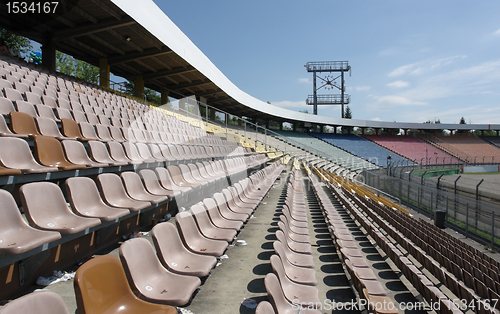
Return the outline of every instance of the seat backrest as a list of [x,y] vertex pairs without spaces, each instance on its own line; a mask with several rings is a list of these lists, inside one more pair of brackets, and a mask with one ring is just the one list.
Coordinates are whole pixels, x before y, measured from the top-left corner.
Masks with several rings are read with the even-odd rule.
[[127,162],[131,160],[126,156],[126,155],[123,147],[121,143],[112,141],[108,142],[109,150],[109,155],[114,159],[121,162]]
[[68,199],[73,209],[79,212],[84,212],[85,208],[106,206],[102,199],[95,183],[91,178],[87,177],[70,177],[65,182],[65,188]]
[[90,165],[93,163],[90,159],[83,144],[81,142],[74,140],[63,140],[62,142],[67,158],[71,163],[83,165]]
[[8,303],[0,309],[0,314],[23,314],[40,313],[63,314],[70,314],[62,298],[59,294],[51,291],[37,291],[16,299]]
[[62,132],[64,136],[74,138],[83,138],[77,123],[74,120],[65,118],[61,118],[61,120]]
[[15,111],[12,101],[6,98],[0,97],[0,114],[4,115],[8,115],[10,112]]
[[183,251],[187,251],[182,242],[181,236],[176,228],[174,224],[166,222],[155,225],[152,230],[152,235],[153,241],[157,251],[157,255],[164,265],[169,265],[166,261],[167,256],[171,261],[173,257]]
[[96,140],[97,139],[97,135],[94,128],[90,123],[86,122],[80,122],[79,125],[81,132],[82,136],[88,139]]
[[277,312],[275,312],[273,307],[269,302],[265,301],[261,301],[258,305],[256,309],[255,314],[274,314]]
[[38,161],[43,165],[53,167],[63,167],[82,168],[86,167],[83,165],[75,165],[69,162],[66,158],[60,141],[53,137],[47,136],[37,136],[34,141],[35,143],[35,156]]
[[274,308],[277,313],[286,313],[286,309],[288,309],[293,306],[287,301],[285,297],[278,278],[274,273],[268,273],[265,278],[264,282],[270,301]]
[[94,258],[88,261],[78,268],[74,281],[74,287],[79,314],[121,313],[125,314],[142,313],[153,313],[154,308],[161,313],[176,313],[176,311],[167,311],[167,309],[174,309],[173,307],[161,305],[154,305],[148,302],[144,302],[136,297],[130,288],[127,278],[121,263],[117,257],[110,255],[102,255]]
[[180,234],[184,240],[187,245],[191,242],[190,241],[198,238],[203,237],[196,225],[194,218],[190,213],[186,212],[179,212],[175,217],[176,225]]
[[41,135],[36,127],[34,120],[32,116],[26,113],[20,112],[14,112],[9,113],[10,118],[11,128],[14,133],[24,135],[34,136]]
[[62,137],[62,134],[61,134],[57,125],[55,121],[51,119],[43,117],[37,117],[36,120],[40,134],[45,136],[58,137]]
[[0,137],[0,162],[5,166],[12,169],[20,169],[24,170],[29,169],[45,169],[45,171],[57,171],[57,168],[44,167],[38,164],[34,159],[29,146],[25,140],[17,138],[11,137]]

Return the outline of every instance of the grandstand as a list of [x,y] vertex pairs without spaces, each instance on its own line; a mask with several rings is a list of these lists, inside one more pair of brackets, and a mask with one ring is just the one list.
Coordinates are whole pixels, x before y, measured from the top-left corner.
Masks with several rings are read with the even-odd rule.
[[[144,10],[137,10],[137,0],[79,0],[47,23],[38,16],[11,16],[1,13],[0,26],[17,31],[23,26],[22,34],[43,44],[43,68],[18,59],[0,55],[0,216],[0,314],[37,312],[62,313],[258,313],[332,313],[331,305],[360,304],[353,312],[400,313],[397,308],[405,304],[422,304],[411,313],[497,313],[500,306],[490,301],[500,298],[499,258],[482,245],[438,227],[400,200],[354,180],[361,171],[381,172],[391,154],[391,163],[422,163],[423,151],[451,162],[497,163],[499,149],[474,136],[427,137],[424,141],[410,136],[368,136],[272,131],[249,121],[259,119],[327,126],[417,129],[433,129],[427,124],[348,120],[309,115],[271,106],[248,95],[233,85],[151,1],[143,1]],[[100,67],[100,85],[95,85],[55,72],[54,56],[56,48]],[[147,86],[161,92],[164,106],[154,106],[137,97],[128,96],[110,88],[109,71],[134,81],[139,96]],[[180,100],[178,109],[166,105],[168,97],[184,100],[186,96],[196,96],[196,115]],[[500,130],[500,125],[442,125],[447,130]],[[468,216],[448,219],[448,226],[468,223]],[[490,238],[494,249],[497,238],[493,213]],[[486,234],[483,220],[475,230]],[[236,116],[236,124],[228,123],[230,114]],[[216,120],[216,112],[226,118]]]

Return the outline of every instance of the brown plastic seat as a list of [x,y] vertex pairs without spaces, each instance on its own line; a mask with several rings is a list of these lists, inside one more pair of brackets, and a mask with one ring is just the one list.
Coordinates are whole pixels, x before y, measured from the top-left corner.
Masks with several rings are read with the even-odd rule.
[[87,167],[84,165],[77,165],[69,162],[66,158],[60,141],[53,137],[45,136],[37,136],[34,140],[34,153],[35,157],[39,163],[45,166],[52,167],[56,167],[60,170],[70,170],[83,169]]
[[0,136],[5,137],[13,137],[28,138],[28,135],[21,134],[17,134],[12,132],[7,125],[3,116],[4,115],[0,115]]
[[255,313],[256,314],[274,314],[277,312],[275,312],[273,307],[269,302],[265,301],[261,301],[257,306]]
[[74,281],[74,286],[78,310],[78,314],[135,314],[139,313],[150,314],[177,314],[177,309],[171,306],[151,303],[144,301],[135,296],[129,285],[121,263],[117,257],[109,255],[104,255],[93,258],[78,268]]
[[55,292],[49,291],[37,291],[18,298],[8,303],[4,306],[0,308],[0,314],[23,314],[40,313],[63,314],[70,314],[61,296]]
[[217,260],[214,256],[202,255],[194,253],[187,249],[182,242],[181,237],[174,224],[165,222],[156,225],[152,230],[152,238],[159,258],[163,265],[173,272],[181,274],[202,277],[208,276],[211,270],[216,265]]
[[195,182],[193,183],[186,181],[183,177],[180,170],[177,166],[170,165],[167,168],[171,176],[172,180],[177,186],[186,187],[196,188],[201,186],[201,184]]
[[146,190],[141,180],[141,177],[135,172],[129,171],[121,172],[120,176],[122,180],[126,190],[129,196],[133,199],[141,201],[145,201],[150,202],[154,204],[160,203],[168,199],[168,196],[164,195],[154,195],[146,191]]
[[154,170],[148,169],[140,169],[139,172],[145,187],[148,192],[154,195],[160,195],[167,196],[170,198],[176,197],[176,196],[180,195],[180,191],[174,191],[163,188]]
[[22,204],[26,217],[31,225],[43,230],[58,231],[63,235],[70,234],[74,234],[98,225],[101,223],[100,219],[94,218],[89,218],[78,216],[71,211],[67,205],[61,190],[56,184],[49,182],[33,182],[22,185],[20,189],[20,193]]
[[139,211],[148,207],[151,206],[151,202],[140,201],[130,198],[127,194],[123,185],[122,181],[118,175],[113,173],[103,173],[97,176],[97,183],[104,198],[105,202],[112,206],[122,208],[126,208],[132,211]]
[[288,301],[297,304],[320,304],[321,302],[319,299],[319,291],[316,287],[308,285],[299,284],[292,281],[286,276],[286,273],[281,260],[278,255],[272,255],[270,259],[271,264],[273,271],[277,276],[285,296]]
[[162,265],[157,256],[151,244],[147,239],[141,238],[134,238],[123,243],[120,247],[119,252],[122,263],[131,287],[138,293],[139,297],[150,302],[179,306],[187,304],[195,291],[201,284],[199,277],[182,275],[171,272]]
[[105,204],[102,199],[95,183],[91,178],[85,177],[73,177],[67,179],[65,182],[65,186],[66,194],[73,210],[80,215],[86,217],[92,217],[101,219],[103,221],[112,221],[129,214],[131,212],[127,209],[114,207],[111,207]]
[[10,169],[0,166],[0,176],[4,176],[5,175],[9,176],[12,175],[17,175],[22,174],[22,171],[19,169]]
[[71,119],[65,118],[64,118],[60,116],[61,120],[61,126],[62,134],[67,137],[70,138],[75,138],[81,141],[87,141],[92,140],[87,138],[86,138],[82,135],[79,127],[77,122]]
[[186,193],[192,190],[192,188],[190,187],[184,186],[179,186],[174,183],[171,176],[169,172],[166,168],[162,167],[157,167],[156,166],[155,171],[158,177],[160,183],[163,188],[169,190],[173,191],[178,192],[178,195],[182,193]]
[[90,156],[93,160],[99,163],[103,163],[108,164],[112,166],[123,166],[128,165],[128,162],[119,161],[111,157],[109,153],[105,143],[98,141],[89,141],[88,143]]
[[233,229],[221,228],[215,226],[211,221],[207,211],[203,205],[193,205],[190,209],[197,223],[198,227],[203,235],[208,238],[218,240],[224,240],[228,242],[232,242],[237,233],[237,231]]
[[61,235],[57,232],[53,231],[38,230],[30,226],[24,221],[13,197],[10,193],[4,190],[0,190],[0,202],[2,205],[0,224],[0,256],[19,254],[30,250],[50,242],[60,239]]
[[175,215],[176,225],[178,230],[181,235],[186,247],[193,252],[198,254],[207,255],[218,257],[222,255],[228,246],[228,244],[226,241],[209,239],[203,236],[196,225],[194,218],[192,215],[186,212],[182,212]]
[[9,113],[11,128],[13,133],[21,135],[25,135],[31,137],[41,136],[35,124],[34,118],[30,115],[26,113],[13,111]]
[[34,159],[28,144],[25,140],[17,138],[0,137],[0,162],[6,167],[12,169],[20,169],[24,173],[40,173],[57,171],[58,167],[48,167],[38,164]]
[[206,207],[212,222],[216,226],[220,228],[234,229],[235,230],[239,231],[242,227],[244,223],[240,220],[229,220],[223,217],[215,203],[211,203],[209,202],[207,207]]
[[95,168],[103,167],[107,167],[110,165],[107,163],[100,163],[92,161],[87,154],[85,148],[81,142],[74,140],[63,140],[62,145],[66,154],[68,161],[74,164],[87,166],[88,167],[97,167]]
[[315,275],[315,269],[298,266],[292,263],[288,258],[282,243],[278,241],[273,241],[273,247],[275,251],[280,258],[286,274],[289,279],[294,282],[301,284],[315,286],[317,285],[317,281]]
[[294,303],[293,304],[288,301],[285,296],[278,278],[274,273],[270,273],[266,275],[264,283],[271,303],[276,313],[281,314],[294,314],[298,313],[311,314],[321,314],[321,312],[317,310],[309,309],[308,305],[301,306],[300,304]]
[[227,206],[226,199],[222,193],[214,193],[212,198],[207,198],[203,200],[206,207],[212,207],[217,206],[221,214],[225,219],[232,220],[240,221],[244,222],[248,220],[250,214],[246,213],[236,213],[230,210]]

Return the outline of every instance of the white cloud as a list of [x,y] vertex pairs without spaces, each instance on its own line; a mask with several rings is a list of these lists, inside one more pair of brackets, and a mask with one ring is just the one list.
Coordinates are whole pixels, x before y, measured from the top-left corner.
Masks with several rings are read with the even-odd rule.
[[500,29],[499,29],[493,33],[493,35],[497,35],[500,36]]
[[381,121],[383,120],[377,117],[374,118],[372,118],[371,121]]
[[299,110],[308,109],[311,111],[312,106],[307,105],[305,101],[281,101],[277,102],[271,102],[271,104],[279,107],[288,109],[293,110]]
[[458,55],[454,56],[435,60],[426,60],[401,66],[395,69],[388,74],[389,77],[395,77],[405,75],[412,75],[417,76],[429,72],[433,71],[442,67],[450,64],[467,57],[464,55]]
[[303,83],[312,84],[311,80],[309,79],[311,78],[299,78],[298,81],[299,83]]
[[355,87],[353,88],[357,91],[367,91],[371,89],[371,86],[357,86],[359,87]]
[[387,86],[391,87],[392,88],[402,88],[407,87],[409,86],[409,82],[399,80],[387,84]]
[[412,105],[426,105],[427,103],[410,99],[410,98],[398,95],[385,95],[387,96],[383,96],[377,97],[378,104],[393,105],[401,105],[405,106]]

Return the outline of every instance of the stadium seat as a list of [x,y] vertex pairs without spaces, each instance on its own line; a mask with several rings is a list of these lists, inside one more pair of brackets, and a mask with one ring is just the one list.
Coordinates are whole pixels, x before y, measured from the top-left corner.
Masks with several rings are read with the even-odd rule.
[[61,118],[61,124],[62,134],[67,137],[72,138],[76,138],[81,141],[87,141],[92,140],[87,138],[86,138],[82,135],[78,126],[78,123],[73,120],[61,117],[61,115],[58,116]]
[[57,171],[58,167],[48,167],[38,164],[34,159],[28,144],[25,140],[12,137],[0,137],[0,163],[7,168],[20,170],[24,173],[40,173]]
[[161,185],[164,189],[172,191],[175,196],[179,195],[182,193],[186,193],[192,190],[192,188],[188,187],[184,187],[176,185],[173,181],[168,170],[166,168],[162,167],[157,167],[156,166],[155,171],[158,177],[158,179]]
[[[116,159],[111,157],[106,146],[107,145],[102,142],[98,141],[89,141],[88,143],[89,147],[90,157],[95,161],[99,163],[109,164],[112,166],[123,166],[128,165],[128,162],[125,162],[117,160]],[[111,149],[111,144],[110,146],[110,151]]]
[[140,297],[150,302],[165,304],[176,306],[182,306],[188,303],[192,295],[201,284],[200,278],[193,276],[182,275],[171,272],[162,265],[149,241],[142,238],[135,238],[124,242],[120,247],[119,252],[123,266],[130,284]]
[[56,167],[60,170],[70,170],[83,169],[87,167],[84,165],[79,165],[71,163],[66,159],[62,146],[60,141],[53,137],[47,136],[37,136],[34,140],[34,153],[35,157],[39,163],[45,166],[52,167]]
[[157,225],[152,229],[152,236],[154,244],[156,248],[157,254],[162,264],[171,271],[180,274],[200,277],[204,277],[208,276],[212,268],[216,266],[217,260],[214,256],[202,255],[191,252],[185,247],[179,234],[174,224],[165,222]]
[[49,291],[36,291],[16,299],[8,303],[4,306],[0,308],[0,314],[21,314],[40,313],[63,314],[70,314],[61,296],[55,292]]
[[255,313],[256,314],[275,314],[276,312],[274,311],[273,307],[269,302],[265,301],[261,301],[257,306]]
[[117,313],[126,314],[135,314],[139,313],[150,314],[177,314],[177,309],[171,306],[147,302],[140,299],[133,293],[129,285],[124,271],[120,261],[117,257],[109,255],[103,255],[92,259],[80,266],[76,273],[74,281],[74,287],[79,314],[113,314]]
[[218,192],[213,194],[212,198],[206,198],[202,201],[207,208],[212,207],[217,207],[222,216],[226,219],[230,220],[234,220],[243,222],[247,221],[250,215],[249,213],[237,213],[230,210],[227,206],[226,200],[223,194]]
[[188,249],[195,253],[205,255],[209,255],[217,257],[221,256],[224,252],[228,246],[228,242],[221,240],[216,240],[205,238],[200,232],[195,222],[194,217],[190,214],[186,212],[181,212],[176,215],[175,218],[177,228],[183,239],[183,241],[187,246]]
[[23,112],[18,112],[14,111],[9,114],[10,118],[10,122],[13,133],[20,135],[25,135],[31,137],[35,137],[41,135],[38,130],[35,124],[34,119],[31,115]]
[[194,189],[201,186],[201,184],[194,182],[189,182],[185,180],[181,173],[180,169],[176,166],[171,165],[167,167],[167,168],[171,176],[172,180],[177,186],[186,187],[190,187]]
[[36,229],[28,225],[23,218],[17,206],[13,196],[8,192],[4,190],[0,190],[0,201],[2,205],[2,211],[1,209],[2,218],[0,221],[0,255],[11,255],[23,253],[47,243],[60,239],[61,235],[57,232],[41,230]]
[[242,227],[244,223],[242,222],[244,221],[236,220],[229,220],[223,217],[216,204],[209,202],[205,204],[208,205],[206,208],[212,222],[215,226],[219,228],[232,229],[239,231]]
[[196,221],[199,229],[202,234],[207,238],[217,240],[224,240],[231,243],[238,232],[234,229],[222,228],[216,226],[212,223],[207,211],[203,205],[193,205],[190,209],[192,214]]
[[73,177],[68,179],[64,182],[66,194],[73,210],[82,216],[87,217],[98,218],[104,221],[112,221],[131,213],[128,209],[113,207],[111,207],[105,204],[102,199],[95,183],[91,178],[85,177]]
[[135,212],[146,208],[152,205],[150,202],[140,201],[130,198],[127,194],[123,185],[122,181],[118,175],[113,173],[104,173],[97,176],[97,182],[104,200],[107,203],[112,206],[121,208],[125,208]]
[[74,140],[63,140],[62,143],[68,161],[74,164],[80,165],[84,165],[88,167],[93,167],[97,168],[110,166],[106,163],[100,163],[92,161],[87,154],[86,150],[84,146],[81,142]]
[[180,191],[176,191],[164,188],[161,184],[156,174],[153,170],[149,169],[142,169],[138,171],[148,192],[154,195],[166,196],[170,198],[173,198],[180,195],[181,193]]
[[145,187],[141,181],[141,178],[136,172],[126,171],[119,174],[122,180],[128,194],[131,198],[136,200],[143,201],[151,202],[153,204],[157,204],[167,200],[169,196],[163,195],[154,195],[146,191]]
[[26,217],[32,226],[35,226],[40,229],[59,232],[63,235],[71,234],[75,234],[89,228],[99,225],[102,222],[96,218],[89,218],[78,216],[71,211],[67,205],[62,192],[58,185],[50,182],[33,182],[24,184],[20,189],[20,193],[22,204]]

